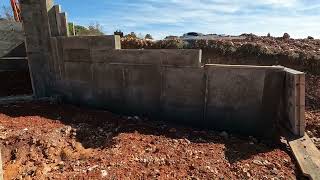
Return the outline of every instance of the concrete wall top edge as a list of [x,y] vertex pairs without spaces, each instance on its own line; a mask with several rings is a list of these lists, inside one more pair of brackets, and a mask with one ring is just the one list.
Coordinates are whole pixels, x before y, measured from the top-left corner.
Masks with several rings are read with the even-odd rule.
[[[110,38],[116,37],[119,35],[108,35],[96,36],[92,36],[89,35],[85,36],[59,36],[55,38],[64,39],[84,39],[93,38],[97,38],[101,37]],[[55,37],[50,37],[53,38]]]
[[292,69],[284,67],[286,68],[284,68],[285,72],[287,72],[292,74],[301,75],[306,73],[299,71]]
[[124,51],[122,52],[126,51],[128,52],[137,51],[142,52],[140,51],[149,52],[169,52],[184,51],[197,51],[202,52],[202,50],[200,49],[114,49],[117,51]]
[[255,69],[264,69],[281,70],[281,71],[285,70],[285,67],[281,66],[262,66],[246,65],[235,65],[219,64],[205,64],[204,67],[211,67],[228,68],[238,68]]

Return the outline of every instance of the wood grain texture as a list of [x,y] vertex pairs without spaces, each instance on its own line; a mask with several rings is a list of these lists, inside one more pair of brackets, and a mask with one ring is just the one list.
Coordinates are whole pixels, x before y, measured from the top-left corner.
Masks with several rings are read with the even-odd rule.
[[305,134],[305,136],[301,138],[297,139],[289,138],[289,144],[296,159],[300,167],[303,174],[313,180],[317,180],[320,179],[320,152],[311,140],[308,135]]

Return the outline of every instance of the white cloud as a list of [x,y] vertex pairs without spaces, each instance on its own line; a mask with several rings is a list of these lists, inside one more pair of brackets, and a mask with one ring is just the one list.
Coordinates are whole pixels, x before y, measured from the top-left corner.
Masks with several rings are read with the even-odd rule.
[[[317,0],[227,0],[169,0],[165,1],[155,0],[139,0],[133,1],[123,0],[119,0],[115,2],[105,1],[99,8],[105,8],[106,14],[97,14],[95,20],[105,25],[105,30],[110,33],[116,29],[120,29],[128,32],[132,31],[144,33],[150,33],[159,39],[171,34],[178,35],[190,31],[194,31],[206,33],[240,34],[245,32],[250,33],[250,32],[263,35],[269,33],[279,36],[286,32],[297,38],[304,37],[311,35],[315,37],[320,37],[320,14],[316,12],[320,11],[320,2]],[[89,19],[81,17],[78,20],[84,23],[89,23]],[[119,8],[111,10],[107,9],[115,3]]]
[[269,4],[277,6],[292,7],[298,4],[298,0],[257,0],[262,3]]

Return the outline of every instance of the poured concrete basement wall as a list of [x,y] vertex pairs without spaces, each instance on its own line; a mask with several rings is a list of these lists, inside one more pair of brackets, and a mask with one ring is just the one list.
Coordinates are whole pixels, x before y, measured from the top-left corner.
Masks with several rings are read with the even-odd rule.
[[[57,37],[51,38],[52,51],[54,57],[50,70],[56,79],[52,84],[51,93],[62,95],[67,102],[75,104],[107,109],[117,113],[146,116],[178,123],[218,130],[225,130],[238,133],[266,136],[275,131],[282,99],[286,90],[287,82],[291,82],[290,78],[291,72],[281,66],[241,66],[201,64],[201,50],[179,50],[175,49],[161,50],[121,50],[119,36],[100,36],[98,37]],[[291,114],[295,112],[287,103],[286,115],[295,122],[299,122],[299,118],[294,119]],[[303,131],[295,131],[297,135]],[[286,102],[291,101],[290,96]]]
[[0,72],[5,71],[28,71],[28,62],[26,58],[0,58]]
[[237,66],[202,64],[202,50],[121,50],[120,36],[65,37],[66,26],[62,31],[55,31],[62,27],[59,7],[53,5],[52,0],[29,0],[21,2],[29,63],[35,96],[39,98],[49,96],[61,95],[66,102],[75,104],[106,109],[116,113],[146,116],[158,119],[211,129],[260,136],[271,136],[278,124],[284,124],[294,135],[303,136],[305,127],[304,122],[304,73],[298,72],[278,66]]
[[283,88],[283,81],[285,77],[284,68],[280,67],[243,66],[213,65],[206,65],[205,67],[207,75],[207,87],[206,118],[206,123],[208,127],[214,127],[220,130],[230,129],[240,133],[252,132],[256,134],[264,133],[269,134],[276,124],[277,115],[280,105],[280,100]]

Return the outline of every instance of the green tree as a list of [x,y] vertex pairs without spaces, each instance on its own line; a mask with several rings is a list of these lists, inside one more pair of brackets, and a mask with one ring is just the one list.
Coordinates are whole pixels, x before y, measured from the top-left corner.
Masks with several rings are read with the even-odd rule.
[[153,37],[150,35],[152,34],[146,34],[145,39],[151,39],[152,41]]
[[137,36],[135,32],[131,32],[131,33],[126,35],[126,36],[124,37],[129,38],[137,39]]
[[[102,27],[99,23],[95,23],[87,27],[79,25],[74,25],[74,30],[76,35],[79,36],[95,36],[104,35],[104,33],[102,31]],[[71,23],[67,24],[69,25],[69,30],[70,34],[72,34],[73,28],[73,24]]]
[[145,35],[141,34],[143,33],[138,33],[137,38],[140,39],[144,39]]
[[116,30],[114,33],[114,35],[118,35],[122,38],[124,35],[124,33],[120,30]]
[[75,30],[74,29],[75,27],[73,23],[68,23],[68,27],[69,33],[70,35],[74,35]]
[[102,26],[100,25],[102,24],[100,24],[96,22],[96,23],[91,24],[88,28],[89,32],[89,35],[104,35]]

